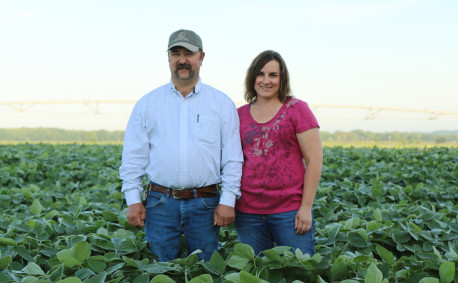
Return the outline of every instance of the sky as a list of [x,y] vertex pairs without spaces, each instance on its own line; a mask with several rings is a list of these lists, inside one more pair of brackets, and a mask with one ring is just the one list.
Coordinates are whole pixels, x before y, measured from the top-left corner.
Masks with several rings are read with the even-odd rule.
[[[170,74],[166,53],[168,37],[173,32],[182,28],[194,30],[201,36],[206,54],[200,74],[203,81],[227,93],[239,107],[243,102],[243,83],[246,70],[256,55],[265,50],[271,49],[280,53],[288,66],[294,96],[309,103],[319,122],[323,132],[361,130],[384,132],[396,131],[427,132],[442,130],[458,130],[458,16],[458,0],[332,0],[315,1],[307,0],[157,1],[81,0],[77,1],[53,0],[0,0],[0,128],[37,127],[96,130],[124,130],[134,102],[153,89],[170,81]],[[398,108],[449,113],[435,116],[429,113],[385,110],[380,111],[370,110],[367,107]],[[122,104],[109,103],[87,104],[79,103],[88,100],[128,101]],[[17,110],[18,102],[37,101],[47,103],[31,105],[24,104],[24,111]],[[72,104],[50,103],[57,101],[76,102]],[[347,106],[366,107],[361,109]]]

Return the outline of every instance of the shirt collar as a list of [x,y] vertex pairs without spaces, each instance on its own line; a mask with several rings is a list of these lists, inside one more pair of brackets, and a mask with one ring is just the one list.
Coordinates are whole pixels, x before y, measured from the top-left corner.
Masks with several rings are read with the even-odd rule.
[[[198,80],[198,81],[195,86],[194,89],[188,96],[199,93],[201,89],[202,85],[200,76]],[[173,82],[171,78],[170,81],[169,86],[172,91],[180,93],[176,90],[175,84],[174,86]]]

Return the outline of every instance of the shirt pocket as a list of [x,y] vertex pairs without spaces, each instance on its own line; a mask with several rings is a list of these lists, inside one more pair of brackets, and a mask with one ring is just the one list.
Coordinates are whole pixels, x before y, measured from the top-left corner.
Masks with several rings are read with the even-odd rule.
[[218,142],[220,138],[220,126],[218,117],[212,117],[203,115],[199,115],[198,118],[196,125],[196,131],[197,141],[202,142],[210,144],[214,144]]

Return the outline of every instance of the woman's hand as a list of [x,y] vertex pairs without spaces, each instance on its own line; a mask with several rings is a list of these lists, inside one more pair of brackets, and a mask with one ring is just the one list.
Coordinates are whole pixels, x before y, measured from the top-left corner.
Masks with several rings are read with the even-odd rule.
[[301,206],[298,211],[295,218],[295,226],[296,234],[301,235],[306,233],[311,230],[312,226],[312,216],[311,209],[308,209],[302,206]]

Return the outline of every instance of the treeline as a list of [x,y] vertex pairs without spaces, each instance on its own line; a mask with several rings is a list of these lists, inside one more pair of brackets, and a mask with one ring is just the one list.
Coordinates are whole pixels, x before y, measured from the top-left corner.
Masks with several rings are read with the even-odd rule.
[[[0,141],[33,142],[123,142],[124,131],[113,131],[99,130],[95,131],[73,130],[67,130],[55,128],[18,128],[14,129],[0,129]],[[325,132],[321,132],[321,138],[323,142],[380,142],[387,143],[391,142],[402,143],[433,143],[437,144],[446,143],[458,143],[458,131],[447,131],[427,133],[415,133],[399,132],[379,133],[356,130],[348,132],[338,131],[333,133]]]
[[9,141],[32,142],[46,142],[50,141],[61,142],[123,142],[124,131],[113,131],[99,130],[95,131],[73,130],[67,130],[55,128],[16,128],[14,129],[0,129],[0,141]]
[[376,142],[387,143],[391,142],[402,143],[434,143],[438,144],[447,143],[458,143],[458,131],[442,131],[427,133],[416,133],[398,132],[378,133],[359,130],[349,132],[337,131],[333,133],[321,132],[321,137],[322,141],[333,142]]

